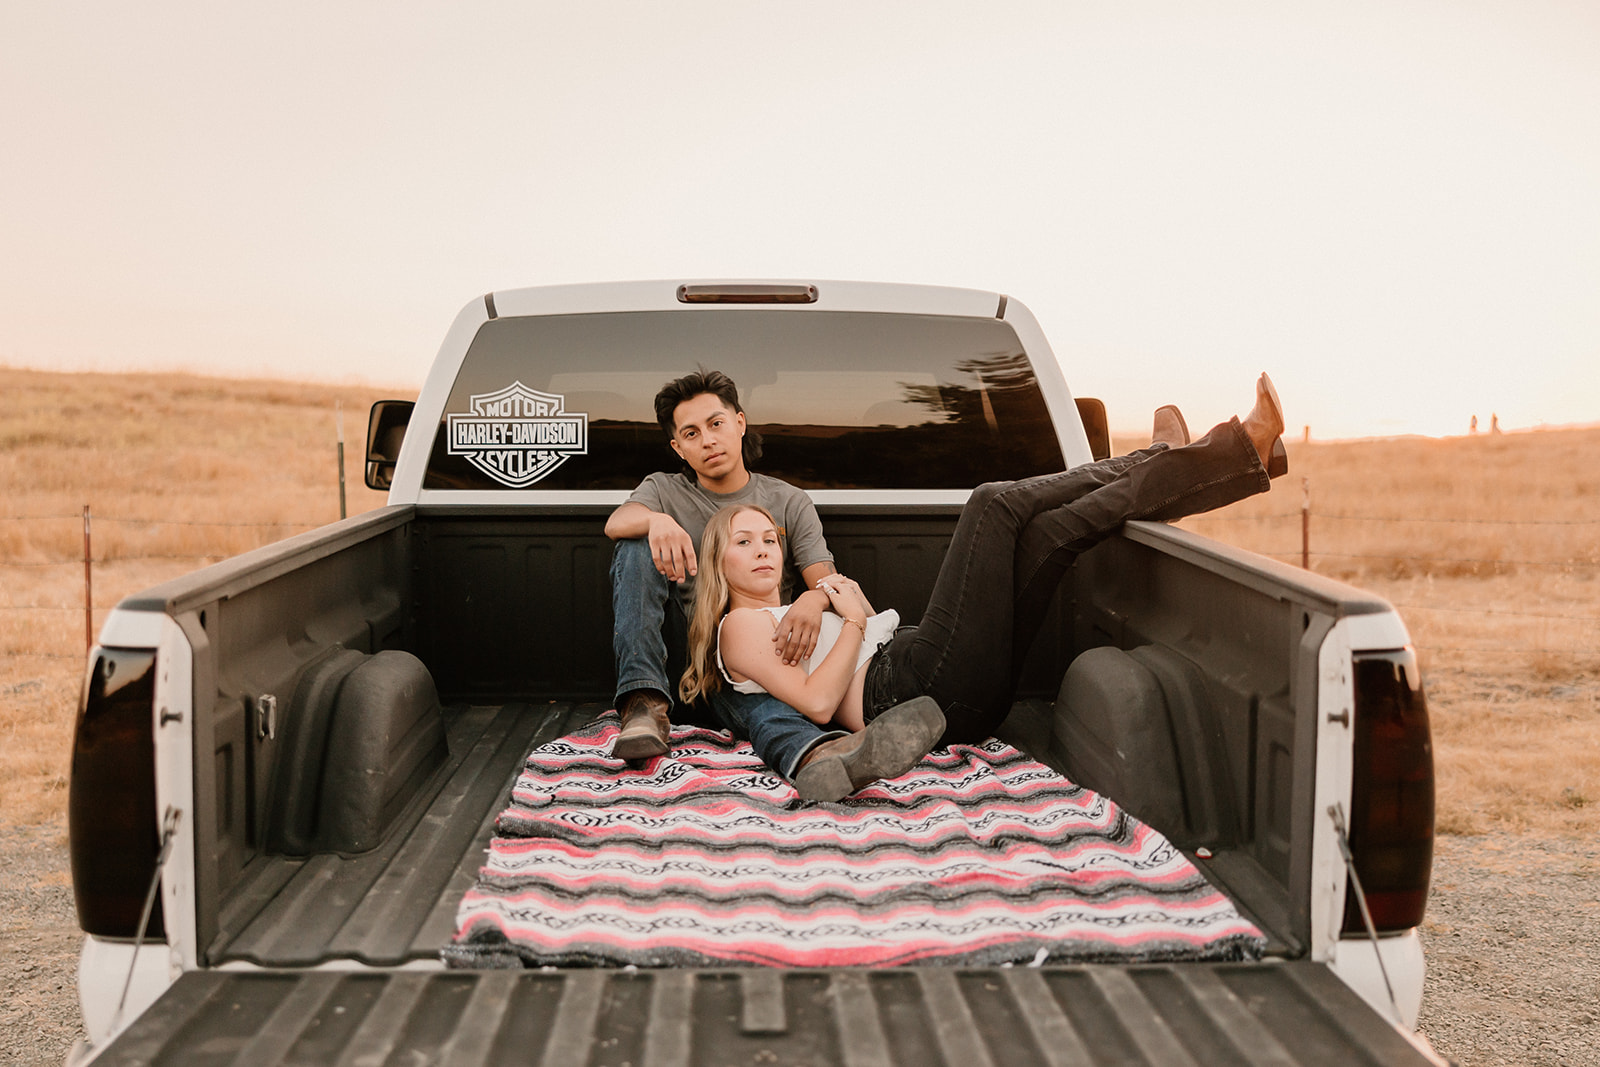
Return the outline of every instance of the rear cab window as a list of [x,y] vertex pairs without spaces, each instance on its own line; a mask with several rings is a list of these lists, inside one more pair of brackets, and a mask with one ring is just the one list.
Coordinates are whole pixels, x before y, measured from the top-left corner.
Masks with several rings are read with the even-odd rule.
[[1043,395],[1015,331],[1001,319],[871,312],[718,309],[713,312],[649,311],[500,318],[481,325],[462,362],[434,435],[423,483],[426,490],[632,490],[649,472],[682,469],[654,418],[653,397],[666,382],[700,367],[724,371],[737,383],[749,424],[763,436],[764,455],[753,468],[806,489],[969,489],[983,482],[1063,470],[1065,462]]

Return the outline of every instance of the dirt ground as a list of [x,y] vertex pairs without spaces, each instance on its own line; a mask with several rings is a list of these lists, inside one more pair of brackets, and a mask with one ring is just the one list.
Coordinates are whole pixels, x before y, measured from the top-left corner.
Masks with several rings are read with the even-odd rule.
[[1498,832],[1471,836],[1441,836],[1437,841],[1430,902],[1422,930],[1428,970],[1420,1028],[1439,1052],[1468,1067],[1592,1067],[1600,1064],[1600,1028],[1600,843],[1566,837]]
[[58,824],[26,828],[0,827],[0,960],[0,1062],[7,1064],[59,1064],[82,1031],[76,991],[76,964],[81,937],[73,902],[64,825]]
[[[1583,1067],[1600,1064],[1594,1039],[1600,994],[1600,844],[1552,836],[1496,834],[1439,838],[1428,917],[1423,928],[1429,971],[1420,1027],[1438,1051],[1466,1067]],[[59,1065],[81,1032],[75,978],[79,934],[73,908],[63,827],[0,828],[0,906],[6,919],[0,931],[0,1065]]]

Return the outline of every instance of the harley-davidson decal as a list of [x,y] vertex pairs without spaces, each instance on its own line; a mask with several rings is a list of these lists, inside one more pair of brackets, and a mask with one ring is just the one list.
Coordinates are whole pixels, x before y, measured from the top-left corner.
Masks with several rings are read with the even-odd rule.
[[470,399],[470,413],[446,414],[449,454],[460,455],[495,480],[513,488],[523,488],[547,476],[571,456],[587,453],[587,414],[564,412],[564,397],[533,390],[518,381],[494,393],[473,395]]

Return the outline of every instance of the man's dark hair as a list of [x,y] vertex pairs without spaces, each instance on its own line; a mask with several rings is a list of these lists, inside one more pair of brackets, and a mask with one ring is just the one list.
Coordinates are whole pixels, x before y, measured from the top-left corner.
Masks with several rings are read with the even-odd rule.
[[[686,401],[703,394],[714,395],[736,412],[743,413],[736,384],[724,373],[699,367],[694,372],[666,383],[655,396],[654,403],[657,421],[670,439],[675,435],[675,412],[677,407]],[[747,425],[742,450],[744,463],[747,469],[752,469],[763,453],[761,435]],[[685,462],[685,471],[691,473],[693,469]]]

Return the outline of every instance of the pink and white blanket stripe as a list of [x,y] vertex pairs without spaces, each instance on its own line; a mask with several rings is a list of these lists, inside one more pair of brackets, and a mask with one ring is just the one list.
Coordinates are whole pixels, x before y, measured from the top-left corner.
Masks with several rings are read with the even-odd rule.
[[1253,958],[1261,952],[1261,936],[1169,841],[1113,804],[997,740],[936,751],[903,777],[870,786],[838,804],[806,804],[743,743],[719,731],[677,726],[670,754],[633,768],[608,755],[619,724],[610,712],[578,732],[533,750],[514,788],[478,882],[459,904],[456,936],[442,955],[455,968],[558,965],[880,967],[913,965]]

